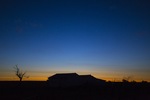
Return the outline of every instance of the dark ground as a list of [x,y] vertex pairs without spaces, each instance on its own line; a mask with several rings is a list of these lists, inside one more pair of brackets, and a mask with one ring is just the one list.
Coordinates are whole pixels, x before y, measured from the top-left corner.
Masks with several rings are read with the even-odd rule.
[[11,100],[9,99],[16,100],[150,100],[150,83],[127,83],[117,82],[119,83],[108,82],[103,86],[90,86],[86,85],[78,87],[62,88],[53,88],[47,87],[47,83],[43,81],[24,81],[20,83],[21,82],[12,81],[14,82],[8,81],[4,82],[0,82],[0,100]]

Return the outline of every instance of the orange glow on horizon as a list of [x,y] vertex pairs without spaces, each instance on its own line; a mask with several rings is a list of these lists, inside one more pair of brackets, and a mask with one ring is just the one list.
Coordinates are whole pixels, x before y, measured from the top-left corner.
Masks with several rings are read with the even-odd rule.
[[[134,81],[132,80],[139,82],[144,81],[142,80],[146,81],[150,81],[149,74],[150,73],[144,73],[134,72],[130,71],[130,72],[127,70],[120,70],[108,69],[104,68],[100,70],[101,69],[86,69],[85,71],[83,67],[83,69],[77,68],[73,70],[75,71],[71,71],[74,69],[67,69],[67,67],[65,71],[65,69],[59,69],[47,70],[33,69],[29,71],[28,70],[26,75],[30,77],[28,78],[23,78],[23,81],[45,81],[49,78],[48,77],[53,75],[57,73],[73,73],[75,72],[80,75],[85,75],[90,74],[95,77],[99,79],[102,79],[108,81],[122,81],[123,77],[135,75],[128,81]],[[1,74],[0,72],[0,81],[17,81],[19,80],[17,76],[14,75],[16,74],[12,71],[8,71],[4,70]]]
[[[117,82],[121,82],[123,78],[123,77],[114,78],[113,76],[105,77],[107,76],[95,75],[91,75],[99,79],[102,79],[108,81]],[[23,78],[23,81],[45,81],[49,78],[45,76],[34,76],[27,78]],[[19,81],[19,78],[15,77],[0,77],[0,81]],[[142,79],[136,78],[138,79],[134,79],[132,80],[132,79],[128,81],[134,81],[133,80],[137,82],[139,82],[143,81]],[[150,82],[150,80],[144,80],[145,81],[146,81]],[[52,76],[51,74],[50,76]]]

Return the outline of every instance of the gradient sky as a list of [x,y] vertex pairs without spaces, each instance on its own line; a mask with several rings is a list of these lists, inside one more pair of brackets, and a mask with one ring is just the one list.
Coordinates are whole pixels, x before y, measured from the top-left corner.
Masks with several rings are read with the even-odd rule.
[[138,81],[145,80],[150,81],[150,59],[150,0],[0,0],[0,80],[18,80],[14,73],[13,67],[17,64],[22,70],[26,71],[30,78],[25,80],[46,80],[48,76],[52,75],[56,73],[71,72],[76,72],[79,74],[91,74],[98,78],[109,80],[113,80],[117,81],[127,76],[132,76],[132,79]]

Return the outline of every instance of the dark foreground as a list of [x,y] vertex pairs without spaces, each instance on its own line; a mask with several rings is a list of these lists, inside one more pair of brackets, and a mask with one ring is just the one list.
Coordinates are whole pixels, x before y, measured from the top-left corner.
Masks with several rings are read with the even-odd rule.
[[150,100],[150,83],[121,83],[123,82],[117,83],[113,83],[111,82],[107,83],[103,86],[90,86],[86,85],[78,87],[62,88],[61,87],[57,88],[53,88],[47,87],[47,83],[38,81],[38,82],[29,81],[24,81],[20,84],[19,82],[0,82],[0,100]]

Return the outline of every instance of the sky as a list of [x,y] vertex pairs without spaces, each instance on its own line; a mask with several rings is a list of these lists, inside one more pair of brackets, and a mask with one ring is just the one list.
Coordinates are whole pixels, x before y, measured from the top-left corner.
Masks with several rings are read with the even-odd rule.
[[47,76],[48,77],[56,73],[70,73],[75,72],[79,74],[91,74],[96,77],[107,80],[118,81],[124,77],[131,76],[132,78],[131,80],[141,81],[143,80],[150,81],[150,59],[150,1],[146,0],[0,0],[0,80],[19,80],[15,75],[15,73],[13,68],[17,63],[19,68],[26,72],[30,77],[23,80],[47,80]]

